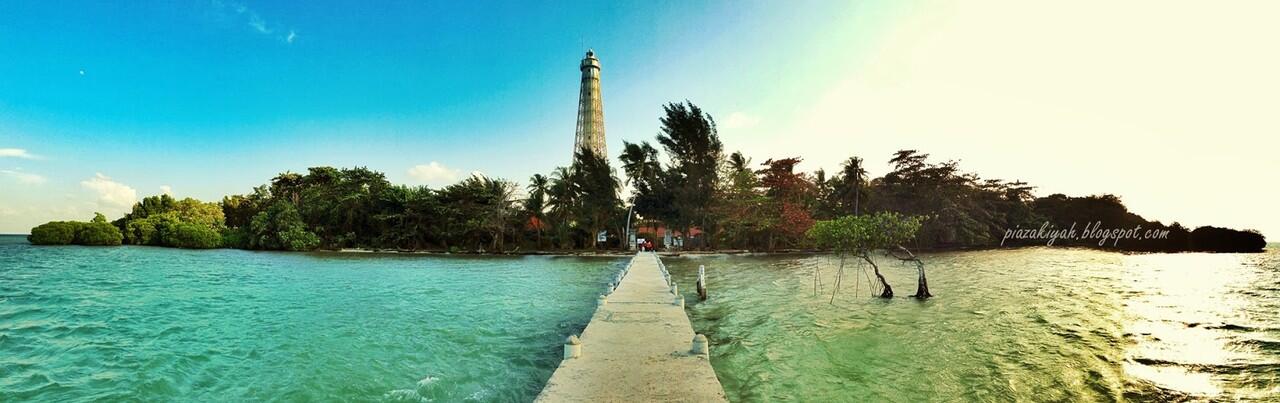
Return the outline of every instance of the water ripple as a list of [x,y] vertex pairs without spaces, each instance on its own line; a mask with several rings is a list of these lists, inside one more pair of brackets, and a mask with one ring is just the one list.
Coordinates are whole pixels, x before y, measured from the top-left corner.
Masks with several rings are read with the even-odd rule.
[[596,294],[626,261],[622,259],[533,257],[471,258],[420,256],[271,253],[229,250],[193,251],[143,247],[35,247],[0,236],[0,360],[0,401],[126,400],[131,401],[215,400],[222,401],[527,401],[537,394],[560,360],[559,346],[565,334],[581,331],[590,317]]
[[[869,298],[866,277],[853,264],[834,304],[829,303],[837,260],[825,255],[692,257],[666,261],[680,283],[693,285],[698,265],[706,265],[712,299],[687,307],[697,331],[708,334],[712,342],[712,364],[732,401],[802,400],[814,401],[1093,401],[1280,400],[1280,294],[1259,291],[1280,283],[1280,254],[1120,254],[1074,249],[1033,248],[1029,249],[930,254],[925,257],[935,298],[925,302],[900,297],[889,301]],[[900,296],[914,292],[914,271],[885,261],[880,267]],[[814,296],[814,268],[821,269],[822,290]]]

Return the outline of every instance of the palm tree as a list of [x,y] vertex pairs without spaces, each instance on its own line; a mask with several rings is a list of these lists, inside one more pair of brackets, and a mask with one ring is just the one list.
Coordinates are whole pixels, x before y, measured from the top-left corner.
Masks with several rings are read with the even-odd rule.
[[840,180],[839,187],[836,191],[842,203],[842,210],[850,207],[849,204],[852,204],[853,215],[860,215],[860,201],[863,196],[862,189],[867,172],[863,167],[862,158],[854,156],[848,159],[843,165]]
[[749,170],[750,159],[746,157],[740,152],[734,152],[729,156],[728,161],[729,166],[734,173],[743,172]]
[[572,220],[576,208],[580,201],[580,193],[575,180],[576,174],[573,169],[566,167],[558,167],[553,172],[550,179],[550,184],[547,190],[547,205],[550,209],[550,213],[559,242],[563,245],[569,228],[575,225]]
[[526,189],[529,194],[525,204],[525,208],[531,218],[536,220],[537,245],[540,249],[543,244],[542,238],[546,219],[545,215],[546,197],[549,186],[549,179],[545,176],[541,174],[535,174],[530,178],[530,182]]
[[486,225],[492,233],[492,249],[500,252],[504,246],[504,242],[507,219],[515,201],[516,184],[502,179],[496,179],[480,176],[486,195],[491,198],[490,213]]
[[630,143],[624,141],[624,152],[618,157],[622,162],[623,171],[628,177],[625,184],[631,184],[639,186],[647,184],[659,175],[661,167],[658,161],[657,150],[646,142],[638,144]]

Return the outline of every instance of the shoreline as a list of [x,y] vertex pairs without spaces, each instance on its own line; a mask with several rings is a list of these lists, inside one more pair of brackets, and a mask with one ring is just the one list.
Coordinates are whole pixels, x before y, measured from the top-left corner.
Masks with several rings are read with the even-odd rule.
[[[475,251],[452,252],[432,249],[413,250],[364,248],[318,249],[306,251],[266,250],[230,248],[225,247],[206,249],[179,248],[167,246],[126,244],[116,246],[136,246],[173,249],[200,250],[234,249],[250,251],[316,253],[331,254],[372,254],[405,255],[462,256],[566,256],[589,257],[617,257],[634,255],[636,251],[611,249],[607,250],[516,250],[503,252]],[[1029,248],[1078,249],[1128,254],[1237,253],[1250,254],[1265,253],[1280,247],[1280,243],[1273,242],[1266,245],[1263,249],[1255,251],[1200,251],[1194,250],[1172,251],[1149,251],[1102,248],[1080,245],[1006,245],[929,248],[911,249],[917,253],[935,253],[1025,249]],[[689,250],[679,251],[665,250],[655,251],[658,255],[668,257],[693,256],[740,256],[797,255],[831,253],[831,251],[815,249],[781,249],[770,251],[763,251],[740,249],[717,249],[715,250]],[[26,237],[26,234],[0,234],[0,237]],[[33,246],[47,246],[33,244]]]
[[[358,248],[343,248],[341,249],[319,249],[309,252],[316,253],[357,254],[441,255],[456,256],[564,256],[587,257],[614,257],[635,255],[636,251],[624,250],[575,251],[571,250],[540,250],[497,252],[451,252],[440,250],[401,250]],[[1033,248],[1064,249],[1072,250],[1076,249],[1131,254],[1233,253],[1253,254],[1258,253],[1265,253],[1275,245],[1269,244],[1265,249],[1249,252],[1187,251],[1138,251],[1100,248],[1076,245],[1062,246],[1030,245],[1004,246],[983,246],[913,249],[914,253],[974,252],[1000,250],[1017,250]],[[717,250],[656,251],[657,255],[667,257],[694,256],[775,256],[798,255],[832,253],[832,251],[815,249],[782,249],[771,251],[759,251],[736,249]]]

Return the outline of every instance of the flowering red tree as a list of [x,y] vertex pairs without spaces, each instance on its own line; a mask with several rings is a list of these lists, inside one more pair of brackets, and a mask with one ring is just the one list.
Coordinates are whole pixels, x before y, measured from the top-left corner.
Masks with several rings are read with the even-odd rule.
[[769,230],[769,248],[773,249],[779,241],[787,245],[793,246],[799,244],[803,239],[805,234],[814,223],[809,206],[813,201],[814,185],[801,173],[795,172],[795,166],[803,160],[793,157],[775,160],[771,159],[762,164],[766,167],[758,171],[761,183],[766,189],[765,193],[770,201],[766,214],[775,217]]

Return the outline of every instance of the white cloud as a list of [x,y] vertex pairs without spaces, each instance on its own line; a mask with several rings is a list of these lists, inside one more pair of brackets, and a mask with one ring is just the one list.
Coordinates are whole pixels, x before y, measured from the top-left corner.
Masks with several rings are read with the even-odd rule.
[[260,33],[267,34],[272,33],[271,29],[267,28],[265,21],[261,17],[255,13],[250,12],[249,17],[249,25],[253,28]]
[[751,115],[744,112],[732,112],[723,123],[723,127],[727,129],[748,129],[757,126],[761,120],[758,116]]
[[135,189],[121,183],[115,181],[101,173],[96,173],[94,177],[88,179],[81,182],[81,186],[94,191],[98,194],[98,201],[103,204],[120,207],[128,207],[135,203],[137,199],[137,193]]
[[162,185],[161,184],[160,189],[162,193],[163,194],[172,196],[172,190],[171,186],[167,185]]
[[0,170],[0,174],[12,178],[22,184],[40,184],[45,182],[47,180],[42,176],[35,174],[14,170]]
[[441,185],[450,183],[456,180],[459,176],[459,171],[449,168],[438,162],[434,161],[427,164],[423,164],[412,167],[407,171],[409,176],[421,182],[432,184]]
[[26,159],[38,159],[39,157],[35,155],[30,153],[26,149],[12,148],[0,148],[0,157],[10,157]]
[[[231,1],[213,0],[212,5],[219,10],[228,9],[232,12],[247,19],[247,25],[259,34],[275,36],[282,41],[289,44],[293,43],[297,36],[296,32],[291,29],[286,30],[278,24],[271,24],[259,14],[242,3]],[[287,34],[274,34],[278,32],[287,32]]]

